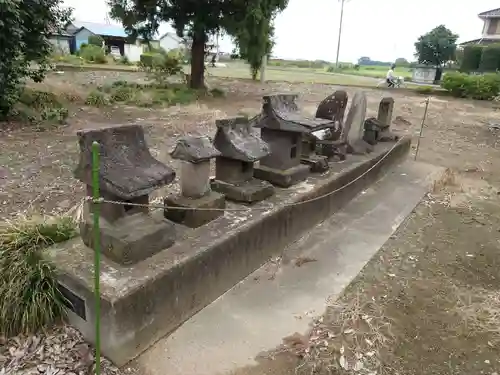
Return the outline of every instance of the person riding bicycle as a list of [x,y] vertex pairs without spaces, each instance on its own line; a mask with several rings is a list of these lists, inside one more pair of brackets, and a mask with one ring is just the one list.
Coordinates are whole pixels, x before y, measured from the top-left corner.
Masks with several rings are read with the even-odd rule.
[[395,87],[395,83],[394,70],[396,67],[395,63],[394,65],[393,63],[387,73],[386,77],[386,81],[388,85],[388,87]]

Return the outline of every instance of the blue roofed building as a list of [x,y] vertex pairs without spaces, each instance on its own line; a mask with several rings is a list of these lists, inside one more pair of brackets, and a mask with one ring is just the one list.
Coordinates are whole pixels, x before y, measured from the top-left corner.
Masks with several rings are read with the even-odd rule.
[[[120,56],[125,56],[132,62],[140,60],[140,56],[147,45],[144,41],[139,39],[134,43],[130,41],[127,34],[122,26],[113,24],[104,24],[91,22],[77,21],[73,21],[67,25],[66,32],[73,36],[71,46],[72,53],[80,50],[81,46],[88,43],[88,38],[93,35],[99,35],[104,41],[107,52],[115,52],[119,51]],[[158,47],[155,45],[160,43],[156,41],[152,41],[153,46]]]

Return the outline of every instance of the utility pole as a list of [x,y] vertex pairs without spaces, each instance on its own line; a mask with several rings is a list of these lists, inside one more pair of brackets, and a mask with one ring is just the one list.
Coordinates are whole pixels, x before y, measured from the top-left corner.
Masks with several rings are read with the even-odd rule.
[[341,40],[342,26],[343,20],[343,16],[345,0],[341,0],[341,9],[339,26],[338,39],[337,51],[336,58],[336,67],[338,70],[339,66],[339,56]]

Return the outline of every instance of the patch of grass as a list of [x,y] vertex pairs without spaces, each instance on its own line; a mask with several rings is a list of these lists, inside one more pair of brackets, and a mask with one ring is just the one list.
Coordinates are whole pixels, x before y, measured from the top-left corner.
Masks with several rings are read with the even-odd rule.
[[209,92],[212,97],[218,98],[225,97],[226,95],[225,91],[219,88],[212,88]]
[[415,88],[415,91],[420,94],[425,95],[429,95],[433,93],[434,92],[434,88],[430,86],[419,86]]
[[65,124],[69,114],[69,112],[65,105],[67,100],[52,92],[37,90],[27,87],[21,93],[18,104],[15,107],[12,116],[15,119],[35,125],[40,130],[44,130],[43,124]]
[[111,100],[115,102],[126,102],[130,100],[134,95],[134,90],[132,87],[124,86],[117,86],[111,93]]
[[109,104],[109,100],[108,99],[102,92],[95,90],[91,92],[90,92],[85,101],[85,104],[91,106],[97,107],[101,107],[105,106]]
[[37,220],[35,219],[8,223],[0,228],[0,333],[7,336],[32,333],[50,325],[64,316],[66,300],[59,291],[55,270],[51,264],[42,259],[41,253],[43,249],[53,244],[69,240],[77,235],[76,224],[70,217]]

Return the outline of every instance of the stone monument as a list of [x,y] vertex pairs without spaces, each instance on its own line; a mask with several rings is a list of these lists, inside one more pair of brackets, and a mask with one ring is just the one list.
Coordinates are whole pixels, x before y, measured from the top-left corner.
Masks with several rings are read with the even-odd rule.
[[317,119],[305,116],[299,112],[296,102],[297,94],[278,94],[274,95],[264,96],[263,108],[256,127],[261,129],[261,138],[270,145],[271,154],[262,159],[259,166],[255,168],[255,177],[265,180],[282,187],[288,187],[306,179],[311,168],[311,163],[324,163],[324,159],[309,159],[308,165],[301,164],[301,159],[304,159],[303,145],[304,135],[315,131],[329,128],[333,126],[333,120]]
[[[146,144],[143,128],[137,125],[125,125],[81,131],[77,133],[80,149],[79,163],[75,171],[75,177],[86,184],[87,196],[92,197],[92,144],[97,141],[100,146],[99,186],[101,198],[108,201],[118,201],[124,203],[118,204],[105,202],[99,203],[101,243],[101,249],[105,256],[118,263],[125,265],[136,263],[172,245],[175,240],[174,225],[162,219],[151,216],[148,207],[150,193],[159,188],[172,182],[176,173],[170,168],[152,157]],[[93,204],[90,200],[85,203],[80,228],[81,237],[86,246],[94,248],[93,230]],[[145,205],[147,206],[134,206],[133,204]]]
[[[225,196],[211,190],[210,185],[210,159],[220,156],[220,152],[214,148],[209,138],[205,136],[198,137],[192,136],[187,136],[179,139],[174,149],[170,154],[172,158],[181,161],[181,193],[176,195],[171,195],[165,198],[164,203],[166,207],[164,213],[166,218],[175,222],[194,228],[201,226],[211,221],[224,214],[225,202]],[[214,207],[217,210],[209,210]]]
[[[316,114],[316,118],[331,119],[334,121],[334,126],[318,135],[316,143],[317,145],[319,154],[327,157],[331,160],[345,160],[347,151],[347,144],[341,140],[341,136],[344,125],[344,116],[348,101],[348,94],[342,90],[338,90],[323,100],[319,105]],[[316,134],[321,132],[316,132]]]
[[254,163],[266,156],[270,154],[270,148],[266,143],[252,132],[252,126],[248,119],[241,117],[239,118],[216,120],[217,131],[214,140],[214,146],[219,150],[220,155],[216,157],[216,175],[215,179],[212,183],[212,189],[224,194],[226,198],[237,202],[252,203],[263,200],[274,194],[274,187],[266,181],[259,180],[253,177],[254,171]]
[[394,99],[390,97],[386,97],[381,100],[377,118],[370,118],[365,121],[364,139],[369,144],[373,145],[379,142],[396,141],[400,138],[389,130],[392,122],[392,116],[394,104]]
[[367,106],[366,96],[364,92],[356,92],[352,100],[342,133],[341,137],[347,144],[347,152],[353,154],[365,154],[373,151],[373,146],[367,143],[364,139],[364,128]]

